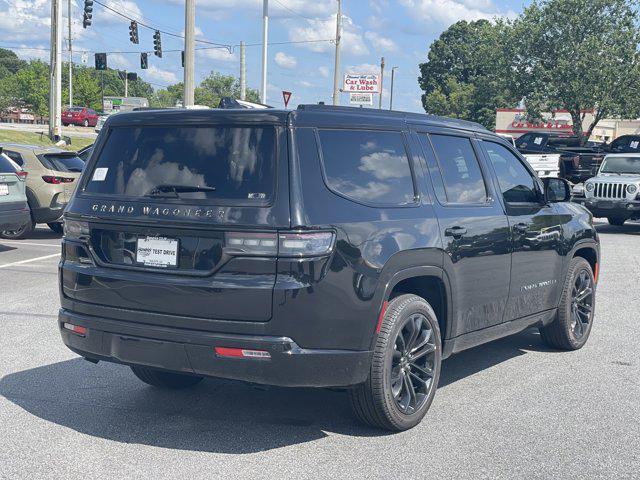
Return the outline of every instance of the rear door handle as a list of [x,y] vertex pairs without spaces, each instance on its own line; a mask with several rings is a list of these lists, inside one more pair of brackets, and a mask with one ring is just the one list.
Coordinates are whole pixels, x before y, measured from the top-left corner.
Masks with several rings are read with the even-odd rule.
[[513,226],[513,228],[516,232],[521,233],[527,233],[529,229],[528,225],[525,223],[518,223]]
[[467,233],[467,229],[465,227],[455,226],[445,229],[445,236],[448,236],[456,238],[460,238],[466,234]]

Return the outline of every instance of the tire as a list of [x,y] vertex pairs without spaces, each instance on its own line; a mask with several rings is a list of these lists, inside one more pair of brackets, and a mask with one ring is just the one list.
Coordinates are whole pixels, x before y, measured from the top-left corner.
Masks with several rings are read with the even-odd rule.
[[[440,332],[436,316],[430,305],[423,299],[415,295],[404,294],[389,301],[376,342],[372,358],[369,377],[365,383],[352,388],[349,392],[352,407],[357,418],[364,423],[374,427],[395,431],[404,431],[416,426],[424,417],[433,401],[439,378],[441,366],[441,345]],[[418,336],[411,342],[411,326],[419,325]],[[406,350],[415,352],[412,358],[405,354],[403,345],[410,347]],[[418,358],[414,355],[429,351]],[[414,393],[413,398],[409,393],[412,386]],[[406,381],[410,382],[411,387],[407,387]],[[410,404],[415,398],[414,407]],[[410,362],[413,357],[417,362]]]
[[89,125],[89,121],[86,119],[85,119],[82,124],[84,127],[88,127]]
[[50,229],[54,232],[58,234],[62,234],[63,232],[63,223],[59,222],[54,222],[56,223],[49,223],[47,224]]
[[607,217],[608,222],[610,225],[617,226],[623,226],[626,220],[625,218],[617,217]]
[[200,376],[168,372],[158,370],[147,367],[137,365],[130,367],[134,374],[143,382],[158,388],[175,390],[188,388],[199,384],[204,378]]
[[14,230],[7,230],[0,232],[0,238],[8,239],[12,240],[16,240],[28,238],[33,232],[35,228],[35,222],[31,219],[29,223],[18,229]]
[[[540,329],[541,337],[549,347],[564,350],[578,350],[586,344],[592,328],[595,305],[596,292],[594,276],[590,265],[584,258],[576,257],[571,261],[565,281],[557,314],[555,320],[550,324]],[[586,282],[584,288],[580,287],[582,279]],[[577,300],[584,296],[583,300]],[[586,294],[589,289],[590,293]],[[588,303],[589,307],[585,307]]]

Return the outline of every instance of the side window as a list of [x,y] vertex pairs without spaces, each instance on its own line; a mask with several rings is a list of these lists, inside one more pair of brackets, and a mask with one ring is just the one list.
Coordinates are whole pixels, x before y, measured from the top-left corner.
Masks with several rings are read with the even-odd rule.
[[441,172],[444,184],[447,203],[468,204],[486,203],[488,197],[486,187],[479,164],[471,143],[468,138],[443,135],[431,135],[431,139]]
[[539,203],[539,197],[535,179],[516,156],[504,146],[491,142],[484,142],[488,155],[496,173],[502,194],[506,203]]
[[16,152],[12,152],[4,150],[4,152],[7,156],[21,167],[25,166],[24,165],[24,162],[21,155],[20,154]]
[[387,132],[360,130],[318,130],[325,176],[328,187],[335,192],[351,199],[371,204],[388,205],[404,205],[414,203],[416,198],[411,169],[401,132]]

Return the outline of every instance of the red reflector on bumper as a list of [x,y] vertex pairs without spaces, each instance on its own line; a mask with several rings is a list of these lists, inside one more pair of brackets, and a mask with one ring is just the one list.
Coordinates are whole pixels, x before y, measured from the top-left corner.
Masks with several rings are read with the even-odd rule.
[[87,332],[87,328],[81,326],[75,325],[68,323],[64,323],[63,325],[65,329],[72,331],[72,332],[82,336],[85,336]]
[[226,357],[245,358],[259,358],[268,359],[271,357],[269,352],[260,350],[250,350],[237,348],[221,347],[215,347],[215,351],[218,356]]

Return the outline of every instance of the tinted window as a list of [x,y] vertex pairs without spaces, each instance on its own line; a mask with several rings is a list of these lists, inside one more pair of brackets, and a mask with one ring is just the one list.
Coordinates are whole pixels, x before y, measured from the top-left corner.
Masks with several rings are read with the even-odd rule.
[[431,135],[431,140],[433,144],[444,183],[447,202],[452,203],[484,203],[487,199],[486,188],[479,164],[469,138],[439,135]]
[[167,188],[163,186],[206,187],[208,191],[180,192],[179,197],[183,199],[202,200],[227,200],[264,201],[273,195],[276,145],[275,127],[187,127],[138,127],[116,128],[111,131],[84,190],[93,193],[142,197]]
[[516,142],[517,148],[521,149],[534,150],[542,150],[546,144],[547,138],[546,136],[538,134],[527,133],[518,138]]
[[67,154],[62,153],[58,154],[45,154],[37,156],[45,168],[60,172],[74,172],[78,173],[82,172],[85,164],[79,157],[74,154]]
[[14,173],[18,170],[17,169],[15,165],[6,155],[2,154],[0,154],[0,173]]
[[411,171],[402,136],[400,132],[387,132],[336,130],[321,130],[319,133],[327,184],[334,191],[355,200],[368,203],[402,205],[415,202],[415,195]]
[[12,160],[20,166],[24,166],[24,162],[20,154],[16,152],[12,152],[4,150],[4,154],[5,154]]
[[485,142],[485,146],[496,173],[505,202],[510,203],[537,203],[539,199],[535,180],[529,172],[515,155],[502,145],[490,142]]

